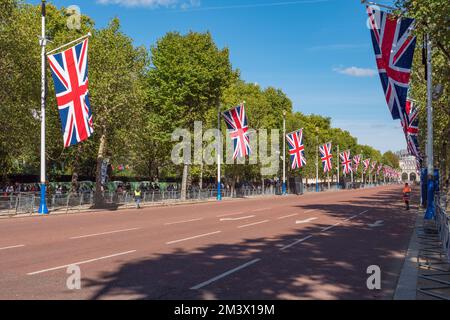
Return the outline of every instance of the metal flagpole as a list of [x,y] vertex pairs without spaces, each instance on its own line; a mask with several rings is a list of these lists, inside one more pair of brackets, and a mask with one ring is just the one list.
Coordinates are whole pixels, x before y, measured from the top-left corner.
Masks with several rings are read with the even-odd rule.
[[40,39],[41,53],[41,125],[40,168],[40,203],[38,213],[41,214],[48,214],[48,209],[46,203],[46,161],[45,152],[46,148],[45,143],[45,119],[46,97],[46,29],[46,23],[45,19],[46,15],[46,0],[42,0],[41,5],[41,35]]
[[316,150],[316,192],[319,192],[319,188],[318,175],[318,157],[319,157],[318,155],[319,151],[318,140],[318,136],[316,136],[316,145],[317,143]]
[[217,200],[220,201],[222,200],[221,185],[221,152],[220,152],[223,146],[222,147],[221,137],[222,139],[221,130],[221,122],[220,101],[217,105],[218,123],[218,134],[217,141],[218,145],[217,154]]
[[426,220],[434,218],[435,213],[434,194],[434,165],[433,142],[433,117],[432,94],[432,49],[431,38],[429,34],[426,35],[427,53],[427,165],[428,183],[427,191],[428,189],[427,202],[427,208],[425,216]]
[[337,158],[336,156],[337,162],[337,189],[339,189],[340,177],[340,164],[339,160],[340,156],[339,150],[339,146],[337,144]]
[[283,173],[282,190],[282,194],[285,195],[286,195],[286,168],[285,164],[286,154],[286,111],[283,111]]

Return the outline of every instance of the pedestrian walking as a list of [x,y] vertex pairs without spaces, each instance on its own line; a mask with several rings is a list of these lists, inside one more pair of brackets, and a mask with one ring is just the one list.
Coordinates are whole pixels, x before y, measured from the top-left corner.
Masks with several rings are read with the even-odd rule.
[[410,199],[411,189],[408,183],[405,183],[405,185],[403,189],[403,199],[405,203],[405,209],[408,210],[410,209],[409,202],[410,204]]

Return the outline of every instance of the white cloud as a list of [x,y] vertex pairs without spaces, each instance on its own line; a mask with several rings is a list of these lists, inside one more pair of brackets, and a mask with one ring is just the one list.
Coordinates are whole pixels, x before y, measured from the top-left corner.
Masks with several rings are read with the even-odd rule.
[[343,74],[356,77],[371,77],[377,74],[377,71],[373,69],[367,68],[361,68],[353,66],[351,67],[344,68],[340,67],[338,68],[334,68],[333,71]]
[[161,7],[172,8],[176,8],[187,9],[192,7],[196,7],[200,6],[200,0],[97,0],[97,3],[107,5],[111,4],[124,6],[129,7],[140,7],[157,8]]

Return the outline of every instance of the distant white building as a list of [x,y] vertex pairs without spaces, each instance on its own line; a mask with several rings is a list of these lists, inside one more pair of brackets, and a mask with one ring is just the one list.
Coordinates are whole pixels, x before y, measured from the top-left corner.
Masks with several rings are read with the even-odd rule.
[[406,150],[402,150],[396,153],[399,158],[399,164],[401,172],[401,180],[403,181],[416,182],[414,181],[420,182],[420,174],[417,173],[416,159],[414,156],[410,155],[408,151]]

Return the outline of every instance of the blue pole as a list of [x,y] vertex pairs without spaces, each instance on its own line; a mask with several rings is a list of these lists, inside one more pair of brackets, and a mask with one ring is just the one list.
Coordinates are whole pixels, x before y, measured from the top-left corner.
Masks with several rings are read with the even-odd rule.
[[221,187],[221,182],[219,181],[217,185],[217,200],[220,201],[222,200]]
[[282,186],[282,194],[285,195],[286,195],[286,183],[287,182],[283,181]]
[[221,137],[222,139],[221,130],[221,117],[220,106],[220,102],[217,103],[218,123],[218,134],[217,141],[218,145],[217,154],[217,201],[221,201],[222,200],[221,187],[221,156],[222,144]]
[[40,186],[40,203],[38,213],[41,214],[48,214],[48,209],[46,203],[46,187],[45,183],[42,183]]

